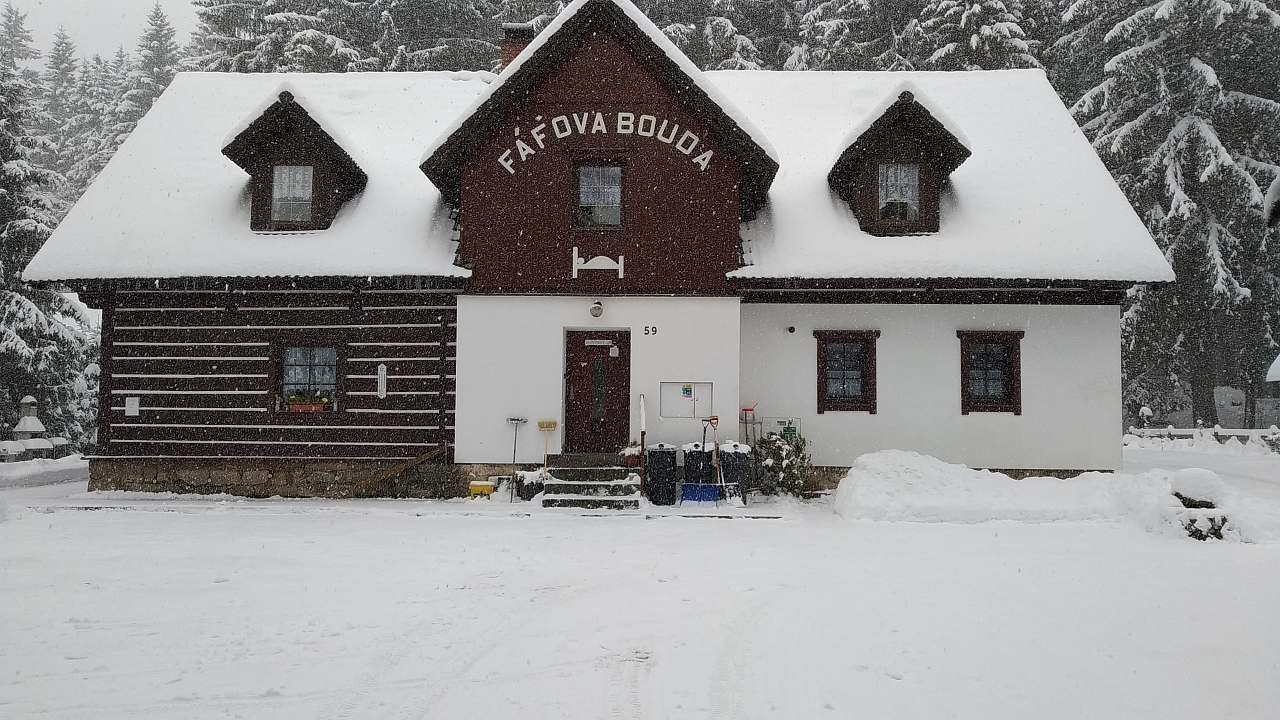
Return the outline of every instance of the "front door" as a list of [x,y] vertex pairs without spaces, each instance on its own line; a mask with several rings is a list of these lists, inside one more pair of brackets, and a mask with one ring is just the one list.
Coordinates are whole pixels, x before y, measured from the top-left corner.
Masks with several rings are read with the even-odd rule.
[[566,333],[565,404],[564,452],[615,452],[627,443],[629,432],[630,386],[629,331],[570,331]]

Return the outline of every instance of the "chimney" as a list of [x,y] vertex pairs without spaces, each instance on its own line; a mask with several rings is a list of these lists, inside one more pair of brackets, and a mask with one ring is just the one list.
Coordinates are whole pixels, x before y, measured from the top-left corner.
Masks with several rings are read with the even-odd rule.
[[515,58],[530,42],[536,34],[533,24],[529,22],[521,23],[503,23],[502,28],[504,35],[501,50],[501,67],[506,68]]

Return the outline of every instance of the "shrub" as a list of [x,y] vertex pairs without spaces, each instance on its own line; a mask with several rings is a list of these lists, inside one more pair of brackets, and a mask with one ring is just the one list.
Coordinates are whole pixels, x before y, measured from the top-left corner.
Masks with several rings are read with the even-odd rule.
[[801,498],[812,483],[814,475],[810,457],[806,451],[806,443],[803,437],[797,436],[793,442],[776,433],[769,433],[758,441],[754,450],[756,461],[760,471],[760,490],[765,494],[771,495],[781,491]]

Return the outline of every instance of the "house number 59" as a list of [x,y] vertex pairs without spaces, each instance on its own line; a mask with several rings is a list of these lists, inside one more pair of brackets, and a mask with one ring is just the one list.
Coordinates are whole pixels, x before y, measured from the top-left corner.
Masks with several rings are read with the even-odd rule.
[[643,329],[643,334],[647,336],[653,335],[657,335],[659,330],[657,326],[650,326],[646,325]]

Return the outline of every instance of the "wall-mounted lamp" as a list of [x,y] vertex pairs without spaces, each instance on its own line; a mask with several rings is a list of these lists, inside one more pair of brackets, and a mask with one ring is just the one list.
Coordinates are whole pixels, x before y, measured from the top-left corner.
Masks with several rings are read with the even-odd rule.
[[598,318],[602,317],[604,311],[603,304],[599,301],[595,301],[590,307],[590,315],[594,318]]

